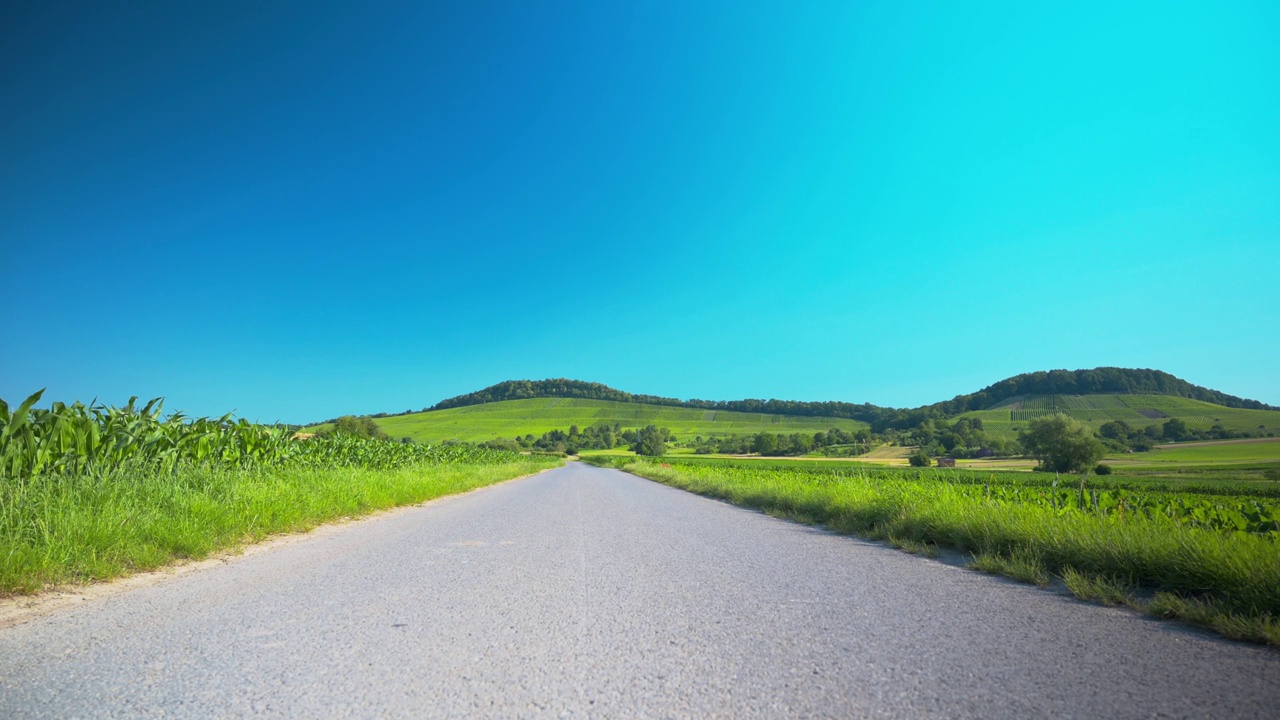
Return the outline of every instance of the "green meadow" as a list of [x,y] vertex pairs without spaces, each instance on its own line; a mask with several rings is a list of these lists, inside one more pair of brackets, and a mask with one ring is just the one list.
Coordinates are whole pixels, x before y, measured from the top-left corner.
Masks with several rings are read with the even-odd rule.
[[[1152,481],[1171,486],[1209,485],[1220,487],[1272,486],[1280,494],[1280,484],[1275,478],[1280,471],[1280,438],[1257,439],[1162,445],[1148,452],[1110,454],[1101,461],[1112,467],[1115,473],[1107,479],[1112,482],[1128,479]],[[808,456],[782,458],[694,455],[683,449],[672,449],[665,458],[690,462],[751,462],[753,467],[832,468],[843,466],[856,473],[858,465],[882,468],[907,468],[907,456],[914,450],[908,447],[881,446],[862,456],[839,458]],[[957,465],[961,473],[968,471],[1008,478],[1010,473],[1027,475],[1039,461],[1028,457],[958,460]],[[590,451],[584,455],[635,456],[628,449],[620,448],[609,451]]]
[[1118,466],[1151,467],[1180,466],[1205,466],[1235,464],[1280,463],[1280,438],[1260,438],[1256,439],[1185,443],[1158,446],[1150,452],[1113,456],[1106,461]]
[[[1263,442],[1222,441],[1215,443],[1195,443],[1196,447],[1167,446],[1147,453],[1117,454],[1106,457],[1103,462],[1112,466],[1114,473],[1108,476],[1092,476],[1089,482],[1094,485],[1190,492],[1229,493],[1256,493],[1280,497],[1280,483],[1274,478],[1280,471],[1280,439],[1267,439]],[[664,456],[662,460],[687,465],[742,465],[759,468],[783,468],[824,473],[900,472],[913,473],[920,471],[908,467],[905,456],[911,452],[911,448],[883,446],[866,455],[850,458],[696,455],[677,449]],[[1046,483],[1052,474],[1031,472],[1037,463],[1036,459],[1021,457],[960,460],[956,469],[937,469],[961,477],[994,478],[1003,483]],[[597,456],[636,458],[635,454],[623,447],[608,451],[590,451],[582,454],[584,458]]]
[[[850,432],[869,427],[866,423],[847,419],[706,410],[634,403],[570,398],[535,398],[497,402],[374,419],[387,434],[396,439],[407,437],[418,442],[438,442],[449,440],[476,442],[528,434],[539,436],[551,430],[566,430],[574,425],[585,428],[598,423],[619,424],[624,428],[640,428],[651,424],[670,429],[680,440],[698,437],[755,434],[762,431],[783,434],[825,431],[836,427]],[[313,432],[325,426],[318,425],[306,429]]]

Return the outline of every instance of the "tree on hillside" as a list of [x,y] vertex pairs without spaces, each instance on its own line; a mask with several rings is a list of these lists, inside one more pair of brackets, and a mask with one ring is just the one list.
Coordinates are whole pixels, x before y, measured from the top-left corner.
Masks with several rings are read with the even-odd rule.
[[1027,430],[1020,433],[1019,440],[1025,450],[1040,461],[1042,470],[1061,472],[1075,472],[1093,467],[1105,454],[1104,446],[1086,425],[1065,415],[1056,414],[1051,416],[1033,419]]
[[669,437],[669,431],[660,429],[653,425],[649,425],[636,433],[636,442],[631,449],[638,455],[657,457],[662,456],[666,450],[666,443]]
[[1121,441],[1127,440],[1133,434],[1133,430],[1131,426],[1123,420],[1113,420],[1102,424],[1099,429],[1099,435],[1105,438]]
[[337,418],[333,421],[333,426],[317,432],[320,436],[341,434],[355,437],[385,440],[390,438],[372,418],[348,415]]
[[1172,441],[1180,441],[1185,439],[1190,435],[1189,430],[1185,422],[1177,418],[1173,418],[1164,423],[1162,430],[1162,434],[1164,439]]
[[777,436],[771,433],[761,432],[756,434],[752,440],[751,449],[754,452],[763,455],[771,455],[775,453],[777,449]]
[[505,438],[494,438],[481,443],[481,447],[517,452],[521,449],[515,440]]

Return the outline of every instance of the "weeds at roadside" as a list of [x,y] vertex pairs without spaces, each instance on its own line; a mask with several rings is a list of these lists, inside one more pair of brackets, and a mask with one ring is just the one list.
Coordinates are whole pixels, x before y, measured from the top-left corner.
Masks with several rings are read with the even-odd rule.
[[1249,617],[1225,608],[1218,602],[1185,597],[1169,592],[1158,592],[1150,602],[1138,604],[1137,608],[1154,617],[1179,620],[1212,630],[1228,638],[1280,646],[1280,621],[1271,616]]
[[170,472],[112,473],[95,477],[40,476],[0,486],[0,595],[33,593],[53,585],[103,580],[160,567],[178,559],[201,559],[217,551],[262,539],[276,533],[306,531],[322,523],[466,491],[559,465],[559,458],[531,458],[491,464],[420,465],[393,469],[335,468],[252,469],[191,468]]
[[938,546],[934,544],[915,540],[910,538],[890,535],[887,539],[889,543],[895,547],[908,553],[930,558],[938,558],[940,553]]
[[1080,572],[1070,567],[1062,569],[1061,577],[1067,587],[1077,598],[1087,601],[1096,601],[1109,606],[1134,605],[1133,589],[1131,584],[1112,578],[1093,576]]
[[1050,582],[1050,576],[1041,559],[1029,553],[1016,552],[1008,556],[988,552],[977,554],[967,566],[971,569],[992,574],[1004,575],[1020,581],[1046,588]]
[[40,390],[12,410],[0,399],[0,594],[36,592],[53,584],[109,579],[135,571],[153,569],[177,559],[194,559],[275,533],[307,530],[324,522],[464,491],[563,464],[561,460],[469,446],[394,443],[345,435],[300,440],[285,427],[258,425],[230,418],[188,418],[177,412],[165,417],[158,397],[139,408],[134,397],[125,407],[54,403],[47,409],[35,407],[44,393]]

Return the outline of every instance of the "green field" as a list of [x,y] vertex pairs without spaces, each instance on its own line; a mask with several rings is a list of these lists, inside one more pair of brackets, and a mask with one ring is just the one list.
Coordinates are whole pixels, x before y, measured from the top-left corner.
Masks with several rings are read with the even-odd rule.
[[[1121,474],[1184,480],[1243,481],[1250,482],[1269,481],[1266,470],[1280,470],[1280,438],[1252,438],[1254,439],[1211,441],[1158,445],[1149,452],[1113,453],[1106,456],[1102,462]],[[957,461],[960,467],[976,470],[1029,470],[1038,463],[1034,458],[993,458]]]
[[1260,426],[1271,432],[1280,432],[1280,411],[1234,409],[1186,398],[1160,395],[1040,395],[1011,398],[989,409],[965,413],[957,417],[981,419],[985,432],[993,436],[1014,437],[1032,419],[1058,413],[1064,413],[1096,429],[1107,421],[1122,420],[1136,428],[1163,423],[1170,418],[1180,418],[1191,430],[1206,430],[1218,423],[1230,430],[1257,431]]
[[[574,425],[583,428],[602,422],[621,424],[623,428],[640,428],[651,424],[668,428],[680,439],[691,439],[697,436],[754,434],[762,431],[781,434],[818,432],[837,427],[850,432],[869,427],[866,423],[847,419],[776,415],[682,408],[633,403],[567,398],[538,398],[498,402],[374,419],[393,439],[407,437],[420,442],[438,442],[452,439],[474,442],[532,434],[537,436],[554,429],[565,430]],[[324,426],[314,426],[306,430],[313,431]]]
[[1111,456],[1107,461],[1117,466],[1152,467],[1170,466],[1189,467],[1212,465],[1226,465],[1280,463],[1280,438],[1267,438],[1255,440],[1184,443],[1158,446],[1150,452]]
[[[1272,459],[1280,449],[1280,439],[1264,449],[1236,453],[1216,452],[1217,448],[1205,448],[1198,456],[1175,453],[1166,461],[1151,453],[1110,456],[1103,461],[1112,466],[1115,473],[1107,476],[1091,475],[1087,483],[1097,487],[1217,494],[1244,494],[1280,498],[1280,485],[1267,471],[1280,470],[1280,460]],[[883,446],[863,456],[853,458],[777,457],[698,455],[677,451],[663,456],[661,461],[686,465],[728,465],[761,468],[783,468],[821,473],[840,473],[857,474],[867,472],[918,473],[923,471],[907,466],[906,457],[914,448]],[[1052,482],[1054,474],[1031,472],[1038,462],[1032,458],[990,458],[977,460],[961,460],[955,469],[934,468],[923,472],[939,471],[959,477],[995,479],[1002,483],[1037,485]],[[629,451],[620,448],[609,451],[591,451],[581,455],[586,461],[623,461],[642,459]]]

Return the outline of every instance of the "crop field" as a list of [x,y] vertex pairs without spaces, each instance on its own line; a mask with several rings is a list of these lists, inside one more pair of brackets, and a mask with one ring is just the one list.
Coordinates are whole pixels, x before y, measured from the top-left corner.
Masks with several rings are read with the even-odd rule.
[[754,434],[762,431],[785,434],[802,432],[813,433],[834,428],[852,431],[868,427],[865,423],[847,419],[791,416],[704,410],[633,403],[565,398],[539,398],[505,401],[374,419],[393,438],[407,437],[420,442],[439,442],[450,439],[474,442],[532,434],[537,436],[554,429],[565,430],[574,425],[584,428],[600,422],[621,424],[623,428],[639,428],[651,424],[669,428],[679,439],[690,439],[697,436]]
[[138,409],[132,400],[124,408],[54,404],[48,409],[35,408],[39,393],[12,411],[0,402],[0,594],[36,592],[63,583],[102,580],[208,554],[277,533],[305,530],[324,522],[464,491],[559,465],[561,460],[477,448],[413,445],[340,437],[300,441],[284,430],[229,419],[163,417],[157,400]]
[[[1266,470],[1280,471],[1280,438],[1252,438],[1248,439],[1196,442],[1159,445],[1149,452],[1109,454],[1101,461],[1122,474],[1194,481],[1212,478],[1257,482],[1268,482]],[[962,459],[957,461],[958,467],[981,471],[1030,470],[1038,463],[1034,458],[1005,458]]]
[[1206,430],[1218,422],[1228,429],[1256,431],[1261,427],[1280,434],[1280,411],[1234,409],[1185,398],[1159,395],[1041,395],[1012,398],[990,409],[971,412],[958,416],[981,419],[988,434],[1011,438],[1032,419],[1056,413],[1064,413],[1095,428],[1108,421],[1122,420],[1134,427],[1160,424],[1171,418],[1182,419],[1192,430]]
[[[1115,474],[1105,477],[1094,476],[1089,482],[1106,486],[1156,488],[1172,491],[1270,493],[1280,497],[1280,483],[1273,479],[1275,471],[1280,471],[1280,440],[1266,438],[1263,442],[1244,441],[1256,447],[1240,449],[1241,441],[1187,444],[1197,447],[1163,446],[1169,450],[1107,456],[1103,462],[1112,466]],[[747,464],[752,467],[817,468],[818,472],[862,473],[858,466],[869,466],[877,470],[911,472],[907,458],[916,447],[882,446],[865,455],[852,458],[727,456],[723,455],[699,455],[675,450],[663,456],[667,462]],[[945,470],[954,474],[999,478],[1001,482],[1031,483],[1046,482],[1052,475],[1029,472],[1039,463],[1033,457],[960,459],[956,470]],[[592,451],[590,455],[607,455],[635,458],[635,454],[623,448],[610,451]]]
[[1215,484],[1173,486],[1136,478],[1090,478],[1087,483],[1040,473],[980,473],[951,470],[903,470],[817,464],[763,464],[726,460],[645,460],[601,457],[591,459],[676,487],[844,533],[884,540],[909,551],[932,555],[944,547],[968,554],[972,568],[1042,585],[1059,582],[1083,599],[1128,605],[1158,617],[1178,618],[1238,639],[1280,645],[1280,488]]
[[1189,467],[1213,465],[1256,464],[1272,463],[1280,469],[1280,438],[1261,438],[1242,441],[1231,441],[1173,444],[1158,446],[1150,452],[1111,456],[1107,462],[1117,466],[1174,466]]

